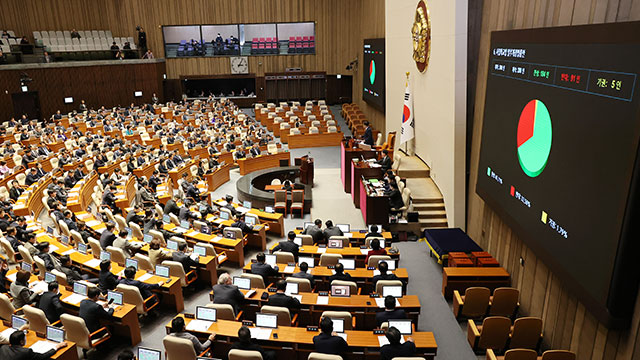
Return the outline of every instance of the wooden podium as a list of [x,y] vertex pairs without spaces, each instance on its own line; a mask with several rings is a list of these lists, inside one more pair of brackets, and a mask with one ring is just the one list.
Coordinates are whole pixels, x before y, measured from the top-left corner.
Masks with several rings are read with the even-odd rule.
[[294,159],[296,166],[300,166],[300,183],[313,186],[314,172],[314,159],[306,155],[302,157]]

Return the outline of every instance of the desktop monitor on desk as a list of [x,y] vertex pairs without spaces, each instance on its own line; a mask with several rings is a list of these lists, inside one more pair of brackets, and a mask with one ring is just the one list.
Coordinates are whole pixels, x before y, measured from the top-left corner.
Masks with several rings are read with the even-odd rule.
[[337,333],[344,333],[344,319],[330,318],[332,320],[333,326],[333,330]]
[[137,360],[161,360],[161,351],[148,348],[139,347],[138,349],[137,356]]
[[120,305],[124,304],[123,303],[123,293],[115,291],[108,291],[107,300],[107,301],[111,301],[113,298],[113,304]]
[[350,291],[351,287],[348,285],[332,285],[331,288],[331,296],[342,297],[350,297]]
[[125,267],[131,267],[135,268],[136,272],[138,269],[138,261],[135,259],[128,258],[126,259],[125,260]]
[[73,283],[73,292],[75,293],[86,297],[88,293],[88,287],[87,285],[77,281]]
[[217,310],[213,308],[211,308],[204,306],[196,306],[196,319],[201,320],[216,322],[217,320]]
[[274,266],[277,264],[277,259],[276,255],[272,254],[265,254],[265,263],[269,265]]
[[169,278],[169,270],[170,270],[168,266],[158,265],[156,265],[155,270],[155,275],[167,278]]
[[234,276],[233,279],[233,284],[237,286],[240,289],[246,290],[250,290],[251,288],[251,279],[242,277]]
[[355,270],[356,266],[355,261],[355,259],[348,259],[340,258],[342,259],[338,259],[338,262],[343,265],[345,271],[346,270]]
[[350,224],[336,224],[337,227],[344,233],[349,233],[350,231]]
[[65,331],[62,329],[52,326],[47,325],[46,328],[46,339],[53,342],[58,343],[62,343],[65,339]]
[[403,296],[402,287],[403,286],[396,285],[392,285],[390,286],[383,286],[382,289],[382,296],[386,298],[388,296],[392,296],[396,298],[400,298]]
[[314,262],[314,258],[310,257],[299,257],[298,265],[299,264],[306,263],[308,267],[309,268],[313,268],[315,263]]
[[394,327],[399,330],[402,335],[411,335],[412,333],[412,321],[408,319],[397,319],[391,320],[392,319],[388,320],[388,324],[389,328]]
[[273,328],[273,329],[277,328],[277,314],[256,313],[256,321],[255,323],[256,327]]

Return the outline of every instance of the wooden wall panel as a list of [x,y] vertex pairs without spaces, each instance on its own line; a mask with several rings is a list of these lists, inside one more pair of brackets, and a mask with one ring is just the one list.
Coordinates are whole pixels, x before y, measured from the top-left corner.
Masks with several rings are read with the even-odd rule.
[[[542,317],[544,322],[544,346],[560,349],[570,349],[578,353],[578,359],[616,359],[623,360],[640,359],[640,331],[640,296],[637,300],[630,328],[622,331],[608,330],[591,315],[575,296],[565,288],[564,284],[512,231],[492,209],[487,206],[475,192],[484,106],[491,31],[525,28],[640,20],[640,0],[484,0],[483,20],[478,63],[478,79],[476,91],[469,189],[467,232],[484,248],[494,255],[512,275],[512,283],[521,290],[521,309],[523,313]],[[524,258],[524,267],[519,264],[520,258]]]

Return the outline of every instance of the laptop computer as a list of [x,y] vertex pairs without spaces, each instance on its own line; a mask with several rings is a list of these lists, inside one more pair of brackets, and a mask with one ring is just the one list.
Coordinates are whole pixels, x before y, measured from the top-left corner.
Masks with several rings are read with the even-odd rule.
[[394,260],[381,260],[377,263],[386,262],[388,266],[388,270],[396,270],[396,261]]
[[298,246],[302,246],[302,238],[298,237],[294,238],[294,243],[298,245]]
[[251,288],[251,280],[248,278],[238,277],[240,276],[234,276],[233,279],[233,284],[237,286],[239,289],[250,290]]
[[25,318],[19,317],[21,316],[12,315],[11,319],[12,319],[11,323],[11,327],[14,329],[18,330],[23,326],[27,324],[28,322]]
[[28,262],[22,262],[21,265],[21,269],[25,271],[30,272],[32,271],[32,265],[27,263]]
[[222,211],[220,213],[220,218],[224,220],[229,220],[229,213]]
[[394,285],[392,286],[383,286],[382,289],[382,297],[385,298],[388,296],[392,296],[396,298],[399,298],[403,296],[402,290],[402,286]]
[[108,291],[107,296],[107,301],[111,301],[109,300],[113,299],[113,304],[118,305],[122,305],[123,303],[123,293],[115,291]]
[[167,278],[169,278],[169,267],[167,266],[160,265],[156,265],[155,270],[155,275]]
[[87,244],[82,243],[78,243],[78,247],[77,248],[78,252],[79,252],[84,255],[87,255]]
[[217,320],[217,311],[216,309],[203,306],[196,306],[196,314],[195,316],[197,320],[202,320],[216,322]]
[[249,209],[253,208],[252,207],[252,203],[249,201],[243,201],[243,207]]
[[171,250],[178,250],[178,245],[177,241],[173,240],[167,240],[167,248]]
[[395,320],[390,319],[389,321],[388,319],[388,324],[389,328],[394,327],[399,330],[402,335],[411,335],[412,333],[412,321],[409,319],[393,319]]
[[171,219],[170,215],[166,214],[164,214],[162,219],[164,223],[171,223]]
[[143,237],[143,241],[147,243],[149,243],[153,240],[153,236],[150,234],[144,234]]
[[256,320],[255,324],[257,327],[272,328],[274,329],[277,328],[277,314],[256,313]]
[[345,270],[355,270],[356,266],[355,261],[355,259],[346,259],[342,258],[344,259],[340,259],[337,261],[343,265]]
[[137,272],[138,268],[138,261],[135,259],[128,258],[126,259],[125,260],[125,267],[134,267],[136,270]]
[[77,281],[73,283],[73,292],[79,295],[86,297],[88,292],[88,287],[87,285]]
[[137,353],[137,360],[161,360],[161,351],[148,348],[139,347]]
[[54,281],[56,281],[56,277],[53,273],[47,272],[45,272],[45,274],[44,279],[46,283],[50,283]]
[[61,238],[61,243],[65,245],[69,245],[69,237],[65,235],[61,235],[60,240]]
[[333,330],[337,333],[344,333],[344,319],[330,318],[332,320],[333,326]]
[[336,224],[337,227],[340,228],[343,233],[349,233],[350,231],[350,224]]
[[54,229],[51,227],[49,226],[48,225],[46,230],[48,234],[53,235],[54,233]]
[[277,264],[277,259],[276,255],[272,254],[266,254],[265,257],[265,263],[269,265],[274,266]]
[[307,264],[308,268],[313,268],[314,266],[314,258],[310,257],[299,257],[298,264],[305,263]]
[[194,253],[200,256],[206,256],[206,248],[202,246],[196,245],[194,245],[193,250]]
[[299,293],[299,284],[297,283],[291,282],[287,282],[286,285],[285,294],[290,295],[295,295]]
[[111,259],[111,253],[110,253],[107,251],[101,251],[100,256],[100,260],[103,261],[110,261]]
[[190,228],[190,224],[188,220],[181,220],[180,223],[179,227],[183,229],[188,230]]
[[245,217],[245,222],[248,226],[252,226],[256,225],[256,222],[254,217]]
[[331,288],[331,296],[344,297],[350,297],[350,286],[348,285],[332,285]]
[[53,342],[60,343],[64,341],[65,339],[65,331],[62,329],[52,326],[47,325],[46,328],[46,339]]

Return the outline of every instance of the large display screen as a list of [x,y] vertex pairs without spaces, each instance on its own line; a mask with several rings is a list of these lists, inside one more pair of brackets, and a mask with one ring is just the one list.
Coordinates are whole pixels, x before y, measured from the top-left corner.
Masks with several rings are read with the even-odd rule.
[[363,67],[362,71],[363,77],[363,100],[367,102],[379,110],[384,111],[385,105],[385,38],[379,39],[365,39],[363,53]]
[[[601,320],[611,323],[611,318],[623,317],[629,312],[628,300],[619,300],[628,294],[634,302],[637,288],[637,275],[632,276],[633,280],[621,273],[627,227],[633,220],[628,217],[634,206],[632,192],[636,182],[634,178],[640,128],[639,105],[640,43],[627,34],[630,25],[613,24],[500,32],[492,34],[477,185],[477,192],[564,281]],[[636,22],[631,33],[639,34],[640,26]],[[628,283],[636,283],[625,289],[618,285]]]

